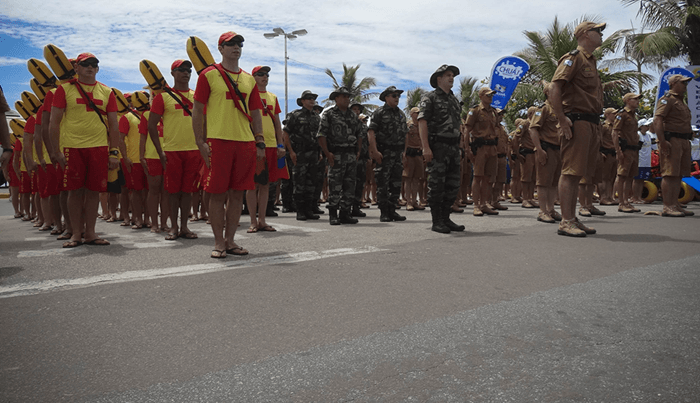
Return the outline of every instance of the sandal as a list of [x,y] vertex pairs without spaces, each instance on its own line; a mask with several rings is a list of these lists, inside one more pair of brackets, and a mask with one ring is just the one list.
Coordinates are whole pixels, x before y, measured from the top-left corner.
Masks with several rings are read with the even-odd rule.
[[177,235],[185,239],[198,239],[198,235],[192,232],[188,232],[184,233],[185,232],[181,232]]
[[68,240],[72,238],[72,233],[64,233],[58,237],[57,236],[57,240]]
[[74,248],[83,244],[82,243],[81,241],[74,241],[70,240],[72,241],[65,242],[62,247],[65,248]]
[[259,232],[260,231],[269,232],[276,232],[276,229],[269,225],[266,225],[262,227],[258,227]]
[[130,226],[131,224],[131,222],[129,221],[124,221],[119,225],[122,226]]
[[50,235],[60,235],[64,232],[61,230],[57,229],[53,229],[50,233]]
[[252,225],[248,228],[247,233],[254,233],[258,232],[258,227],[253,225]]
[[135,230],[142,229],[143,227],[143,225],[141,224],[133,224],[131,228]]
[[172,241],[178,239],[178,234],[168,234],[165,238],[165,240]]
[[216,250],[212,250],[211,254],[211,258],[215,258],[218,259],[227,257],[226,251]]
[[250,252],[246,250],[239,246],[237,246],[226,250],[226,253],[238,256],[242,256],[250,254],[248,253]]
[[105,246],[110,245],[110,241],[109,243],[107,240],[99,238],[96,238],[90,241],[85,241],[84,244],[87,245]]

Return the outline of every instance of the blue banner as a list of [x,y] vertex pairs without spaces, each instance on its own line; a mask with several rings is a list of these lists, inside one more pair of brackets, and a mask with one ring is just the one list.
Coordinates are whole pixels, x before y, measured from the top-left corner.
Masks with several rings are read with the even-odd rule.
[[494,65],[490,80],[490,88],[496,92],[493,97],[491,106],[495,108],[504,109],[508,103],[515,89],[522,78],[526,74],[530,67],[528,63],[521,58],[514,56],[507,56],[498,60]]
[[694,74],[690,71],[684,68],[678,67],[667,68],[661,75],[656,96],[656,102],[654,110],[656,110],[657,105],[660,98],[664,96],[669,90],[669,86],[668,79],[671,75],[680,74],[689,77],[694,78]]

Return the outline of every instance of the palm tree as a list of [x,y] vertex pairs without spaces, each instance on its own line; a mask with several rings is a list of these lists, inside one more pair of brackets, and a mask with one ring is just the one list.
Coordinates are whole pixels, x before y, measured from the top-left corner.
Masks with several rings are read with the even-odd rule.
[[642,35],[639,40],[641,50],[648,55],[659,55],[670,58],[686,55],[690,65],[700,65],[700,0],[620,0],[626,6],[639,4],[640,8],[638,14],[642,19],[643,26],[654,31]]
[[478,79],[470,76],[466,76],[460,79],[459,88],[459,94],[458,98],[462,100],[462,106],[461,117],[464,118],[472,107],[476,106],[479,102],[478,91],[482,87]]
[[[351,93],[351,103],[361,103],[366,110],[374,111],[378,106],[366,102],[374,97],[378,97],[379,93],[370,91],[372,87],[376,86],[376,79],[372,77],[365,77],[358,81],[357,72],[361,65],[353,66],[348,66],[343,62],[343,74],[339,83],[332,71],[328,68],[326,68],[325,72],[333,81],[334,90],[342,86],[347,88]],[[334,103],[328,99],[324,99],[324,105],[330,105]]]
[[651,76],[641,71],[644,66],[650,67],[654,70],[660,73],[666,68],[665,63],[666,57],[659,55],[647,55],[643,50],[641,46],[646,35],[635,33],[633,29],[624,35],[624,39],[620,41],[622,53],[621,57],[605,60],[601,65],[601,67],[613,70],[632,65],[637,73],[637,93],[642,94],[644,85],[653,81]]
[[414,107],[419,105],[422,97],[427,91],[419,86],[415,88],[407,91],[406,94],[406,106],[404,109],[405,114],[410,117],[410,110]]

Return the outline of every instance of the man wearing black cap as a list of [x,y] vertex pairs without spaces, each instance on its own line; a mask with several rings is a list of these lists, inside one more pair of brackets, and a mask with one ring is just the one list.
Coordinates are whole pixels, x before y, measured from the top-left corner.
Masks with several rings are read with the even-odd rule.
[[662,181],[662,192],[664,206],[662,216],[679,217],[695,215],[692,211],[682,208],[676,195],[680,194],[681,178],[690,175],[691,167],[691,154],[690,141],[692,137],[691,115],[690,110],[684,100],[684,95],[687,90],[687,86],[691,78],[678,74],[669,77],[668,81],[670,89],[665,96],[660,99],[655,113],[654,122],[655,133],[658,137],[660,153],[659,152]]
[[398,107],[399,99],[402,91],[393,86],[389,86],[379,96],[380,101],[386,102],[383,106],[376,110],[372,117],[368,132],[370,156],[377,164],[374,170],[377,183],[377,192],[378,204],[381,212],[380,217],[380,222],[403,221],[407,218],[395,212],[401,189],[402,159],[408,127],[404,113]]
[[[351,94],[346,87],[340,87],[330,94],[329,99],[335,101],[336,105],[325,112],[322,117],[317,137],[322,150],[328,161],[329,167],[328,177],[329,195],[328,206],[330,225],[353,224],[359,222],[351,216],[351,211],[354,195],[356,176],[356,165],[357,155],[360,151],[361,144],[358,140],[362,134],[359,119],[349,108]],[[337,214],[340,207],[340,215]]]
[[351,214],[354,217],[366,217],[366,213],[362,212],[360,208],[366,175],[367,160],[369,159],[369,145],[367,136],[368,128],[366,122],[367,117],[363,114],[364,110],[364,106],[359,103],[353,103],[350,108],[357,116],[359,120],[362,134],[358,141],[362,144],[360,145],[361,151],[358,153],[357,160],[355,192]]
[[463,231],[465,227],[454,223],[450,219],[451,207],[457,195],[460,185],[460,167],[461,157],[459,147],[463,141],[460,129],[461,122],[460,118],[461,106],[451,89],[454,83],[454,78],[459,74],[459,70],[456,66],[442,65],[430,76],[430,84],[436,90],[426,93],[421,100],[418,121],[424,159],[427,163],[429,176],[428,185],[428,202],[430,206],[433,224],[431,230],[441,233],[449,233],[453,231]]
[[288,148],[290,158],[293,164],[292,174],[293,190],[293,198],[296,209],[296,220],[303,221],[310,219],[319,219],[319,216],[313,213],[313,207],[316,202],[315,191],[316,185],[320,180],[320,172],[318,168],[319,154],[320,150],[316,137],[320,121],[320,117],[313,110],[317,95],[306,89],[296,101],[301,108],[293,111],[288,114],[285,125],[283,129],[289,141]]

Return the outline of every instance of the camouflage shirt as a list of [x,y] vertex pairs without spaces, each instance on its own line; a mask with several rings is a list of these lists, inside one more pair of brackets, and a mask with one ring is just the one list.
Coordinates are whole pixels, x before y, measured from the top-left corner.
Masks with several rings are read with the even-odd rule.
[[334,106],[323,113],[317,135],[317,137],[325,137],[330,151],[340,148],[348,148],[353,147],[357,150],[358,139],[362,137],[361,123],[357,116],[352,110],[348,109],[343,113],[338,107]]
[[359,141],[361,141],[360,159],[366,160],[369,159],[369,151],[368,138],[367,131],[368,133],[368,128],[366,124],[362,122],[360,122],[361,133]]
[[376,141],[378,145],[399,146],[404,147],[406,136],[408,129],[405,114],[397,107],[392,108],[385,105],[376,110],[372,117],[369,129],[374,131]]
[[283,130],[288,133],[292,147],[295,152],[308,151],[312,148],[317,150],[317,145],[316,134],[319,128],[320,118],[316,113],[305,108],[301,108],[293,111],[288,114],[285,125]]
[[439,87],[433,91],[426,93],[422,98],[419,106],[420,110],[418,120],[422,119],[427,120],[429,136],[434,136],[452,138],[460,137],[461,134],[460,129],[461,122],[460,117],[461,108],[460,103],[452,91],[446,93]]

